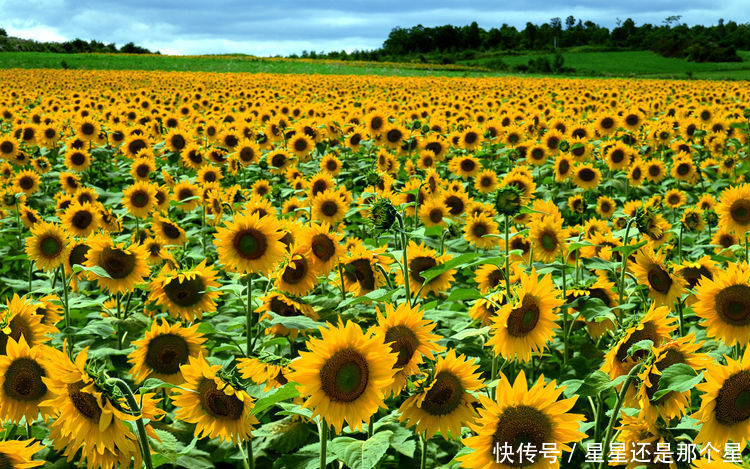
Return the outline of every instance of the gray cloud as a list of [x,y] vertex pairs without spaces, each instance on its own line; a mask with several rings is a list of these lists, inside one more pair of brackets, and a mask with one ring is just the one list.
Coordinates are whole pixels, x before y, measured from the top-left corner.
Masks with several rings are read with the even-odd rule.
[[120,45],[132,41],[139,45],[169,53],[188,54],[241,52],[259,55],[287,54],[305,49],[318,51],[368,49],[379,47],[394,26],[455,24],[461,25],[476,21],[485,28],[508,24],[521,28],[529,21],[536,23],[544,22],[555,16],[563,18],[569,15],[612,27],[618,19],[632,18],[638,23],[660,23],[669,15],[682,15],[682,21],[691,24],[714,24],[721,18],[748,22],[746,0],[636,0],[609,4],[596,0],[558,1],[530,0],[504,3],[486,0],[461,1],[451,0],[387,0],[335,2],[328,0],[313,2],[292,1],[271,3],[265,2],[174,0],[158,1],[70,0],[0,0],[0,25],[13,34],[38,40],[95,39]]

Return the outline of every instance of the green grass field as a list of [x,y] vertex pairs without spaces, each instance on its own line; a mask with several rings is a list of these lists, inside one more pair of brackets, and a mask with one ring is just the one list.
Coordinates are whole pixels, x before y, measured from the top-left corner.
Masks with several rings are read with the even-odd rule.
[[[263,73],[346,74],[365,74],[411,76],[488,76],[507,75],[507,73],[490,71],[486,67],[499,59],[510,66],[524,64],[534,57],[543,56],[551,57],[551,54],[532,54],[518,55],[484,54],[475,59],[464,61],[450,68],[438,65],[401,63],[313,61],[309,60],[270,59],[239,55],[221,56],[180,56],[93,54],[69,54],[30,52],[0,52],[0,68],[63,68],[63,62],[71,69],[154,70]],[[738,52],[744,61],[736,63],[696,63],[674,58],[667,58],[646,51],[588,52],[563,52],[566,66],[574,68],[574,76],[725,79],[750,80],[750,51]]]

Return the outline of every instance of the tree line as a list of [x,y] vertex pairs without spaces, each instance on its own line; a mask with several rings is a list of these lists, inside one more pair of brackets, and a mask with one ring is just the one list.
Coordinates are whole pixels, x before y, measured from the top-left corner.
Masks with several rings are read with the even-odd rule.
[[142,54],[149,54],[154,53],[147,49],[136,45],[132,41],[118,48],[114,43],[106,44],[96,40],[87,41],[77,38],[73,40],[62,42],[42,42],[14,37],[8,35],[6,29],[0,28],[0,51],[7,52],[13,51],[70,53],[119,53]]

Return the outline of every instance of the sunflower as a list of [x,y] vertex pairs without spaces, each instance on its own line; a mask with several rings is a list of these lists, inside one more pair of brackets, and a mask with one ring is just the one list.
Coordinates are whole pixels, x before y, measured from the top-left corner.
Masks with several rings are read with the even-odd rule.
[[464,239],[468,242],[478,247],[485,249],[489,249],[497,245],[499,241],[498,234],[498,224],[490,217],[484,214],[479,214],[468,217],[463,228],[464,234]]
[[667,422],[674,418],[682,418],[690,404],[690,391],[682,392],[671,391],[655,400],[655,395],[659,388],[659,383],[662,372],[672,365],[677,364],[686,364],[698,373],[713,361],[707,354],[696,352],[702,347],[702,342],[696,344],[694,333],[684,336],[658,347],[652,347],[654,358],[641,369],[638,375],[639,381],[642,383],[638,391],[638,400],[643,418],[654,423],[659,416]]
[[202,345],[206,340],[201,333],[197,331],[200,324],[195,324],[189,328],[178,324],[169,325],[165,319],[157,319],[146,332],[144,338],[131,342],[135,349],[128,356],[128,361],[132,366],[129,373],[137,384],[148,378],[156,378],[171,384],[180,385],[185,381],[180,369],[182,365],[187,364],[190,357],[196,358],[204,350]]
[[[641,415],[631,416],[624,412],[620,412],[621,423],[619,427],[614,427],[618,432],[616,440],[620,446],[616,449],[614,441],[608,458],[611,465],[625,465],[625,469],[636,469],[645,467],[654,468],[674,469],[678,467],[674,462],[676,458],[671,454],[671,444],[666,442],[659,427],[653,422],[646,419]],[[667,445],[666,451],[663,445]]]
[[693,306],[695,313],[704,320],[701,324],[706,327],[708,335],[719,339],[729,346],[733,346],[738,343],[742,345],[747,344],[750,330],[750,268],[746,264],[736,263],[728,266],[725,270],[718,272],[714,278],[703,277],[695,289],[697,300]]
[[424,313],[419,306],[410,307],[408,303],[403,303],[395,308],[390,304],[385,304],[385,314],[378,308],[377,313],[377,324],[370,331],[381,339],[398,357],[394,367],[397,372],[394,377],[393,384],[385,390],[386,396],[392,393],[399,394],[406,385],[408,377],[419,373],[418,367],[423,361],[423,357],[434,361],[434,352],[439,352],[444,348],[436,343],[441,337],[432,332],[437,325],[429,320],[423,320]]
[[5,466],[12,469],[29,469],[35,467],[40,466],[45,464],[45,460],[32,460],[33,455],[43,450],[41,444],[32,439],[26,440],[8,440],[0,442],[0,461],[3,461]]
[[131,214],[139,218],[147,218],[155,207],[156,201],[156,190],[153,184],[142,181],[137,181],[123,191],[123,204]]
[[194,435],[199,438],[215,438],[237,444],[250,439],[252,427],[260,422],[250,414],[254,406],[252,399],[244,390],[236,388],[221,377],[221,366],[209,364],[201,353],[196,357],[188,356],[188,363],[181,366],[180,370],[186,382],[177,389],[173,401],[176,408],[176,418],[195,425]]
[[87,150],[81,149],[80,150],[71,148],[65,154],[65,158],[64,163],[67,168],[73,171],[82,172],[88,169],[91,165],[91,154]]
[[38,191],[40,186],[40,177],[35,171],[29,170],[24,170],[17,173],[13,182],[13,186],[16,192],[23,192],[29,197]]
[[649,295],[657,306],[671,306],[685,291],[685,285],[686,283],[684,279],[671,273],[666,266],[664,262],[665,254],[662,252],[656,253],[651,246],[646,245],[635,254],[635,263],[631,263],[630,267],[639,284],[647,286],[649,290]]
[[318,279],[318,272],[312,261],[312,254],[310,246],[301,245],[292,248],[287,260],[277,272],[274,287],[279,290],[292,295],[303,296],[313,290],[317,283]]
[[469,197],[462,188],[454,187],[443,192],[440,197],[440,200],[443,206],[447,208],[449,216],[455,217],[459,217],[465,212],[470,201]]
[[448,166],[451,172],[465,180],[476,176],[482,168],[480,162],[476,157],[469,155],[464,155],[452,158]]
[[[545,385],[544,375],[540,377],[532,387],[528,388],[526,374],[521,370],[512,385],[506,376],[501,373],[495,402],[484,396],[479,397],[481,405],[478,419],[468,426],[477,434],[463,440],[464,445],[473,451],[457,458],[465,468],[482,469],[493,467],[522,467],[527,468],[560,467],[556,456],[553,460],[538,453],[531,456],[516,451],[522,444],[538,450],[546,445],[552,445],[558,451],[572,451],[568,443],[581,441],[587,436],[578,430],[585,417],[580,414],[569,413],[577,401],[577,395],[566,399],[558,400],[565,386],[557,387],[555,379]],[[513,448],[506,453],[511,459],[499,465],[497,452],[497,448]]]
[[343,235],[338,233],[332,232],[329,224],[324,222],[323,224],[312,224],[304,231],[300,240],[300,245],[309,247],[312,261],[314,268],[321,274],[326,274],[331,271],[344,251],[341,242]]
[[187,239],[185,231],[175,222],[163,216],[158,216],[151,222],[151,230],[155,233],[156,237],[166,245],[181,245],[186,242]]
[[548,150],[545,145],[541,144],[535,144],[528,149],[525,156],[525,160],[530,164],[535,166],[539,166],[543,165],[546,161],[548,157]]
[[559,182],[565,182],[570,176],[572,174],[573,164],[572,160],[568,156],[564,154],[559,154],[555,161],[555,180]]
[[340,193],[332,189],[328,189],[313,198],[312,203],[312,216],[314,220],[328,223],[334,226],[344,219],[348,210],[349,206],[348,202],[344,199]]
[[697,175],[696,168],[690,155],[681,152],[673,159],[671,174],[676,180],[683,181],[692,181]]
[[67,231],[73,235],[81,237],[86,237],[94,231],[98,226],[100,221],[100,217],[99,213],[92,204],[88,203],[82,204],[75,202],[70,204],[61,217],[63,225]]
[[352,292],[357,296],[362,296],[386,284],[386,279],[378,265],[383,266],[379,258],[372,252],[361,245],[344,249],[348,254],[341,262],[343,274],[343,279],[346,290]]
[[550,275],[546,275],[540,279],[533,268],[530,274],[520,273],[520,285],[513,286],[512,290],[517,300],[503,306],[498,312],[493,321],[491,328],[491,336],[485,345],[493,347],[494,355],[502,355],[507,361],[517,357],[522,362],[530,361],[533,352],[541,355],[547,343],[554,337],[555,331],[559,327],[555,322],[559,317],[554,311],[564,303],[558,291],[554,286]]
[[48,272],[52,271],[62,264],[65,258],[70,240],[69,235],[64,229],[51,222],[41,221],[32,226],[31,231],[31,236],[26,239],[26,252],[30,259],[36,263],[37,267]]
[[[448,254],[438,255],[435,250],[426,246],[422,243],[418,245],[411,240],[407,248],[408,271],[410,287],[412,293],[419,292],[419,297],[426,298],[430,292],[434,292],[438,294],[449,289],[451,283],[454,279],[455,269],[451,269],[440,274],[426,282],[422,274],[422,272],[438,266],[450,260],[452,256]],[[396,280],[398,284],[404,285],[404,277],[402,272],[399,268],[396,273]]]
[[30,348],[22,334],[17,342],[11,337],[7,337],[6,353],[0,356],[0,371],[3,378],[2,392],[0,400],[0,415],[4,421],[10,421],[16,424],[20,423],[22,416],[30,424],[36,421],[40,411],[43,419],[52,414],[52,410],[39,404],[52,397],[42,378],[48,375],[47,360],[58,358],[60,352],[44,345],[38,345]]
[[388,124],[388,120],[386,116],[378,112],[374,112],[364,117],[363,121],[369,134],[373,136],[381,134],[385,129],[386,125]]
[[[290,298],[279,292],[273,292],[260,298],[261,306],[256,309],[255,312],[262,313],[258,321],[271,320],[270,315],[266,314],[270,312],[283,317],[305,316],[317,321],[319,318],[311,306],[301,301]],[[265,333],[280,336],[288,336],[294,341],[302,330],[287,328],[279,324],[275,324],[265,330]]]
[[725,355],[726,365],[715,362],[709,363],[704,374],[707,382],[697,385],[697,389],[702,392],[700,409],[695,413],[691,417],[701,422],[701,427],[693,442],[697,444],[709,443],[721,449],[728,440],[738,444],[740,452],[745,448],[750,437],[750,402],[748,398],[750,394],[750,348],[747,348],[741,358],[736,360]]
[[562,220],[556,217],[546,216],[532,223],[529,232],[529,237],[534,249],[534,256],[545,262],[552,262],[558,257],[565,254],[567,248],[565,239],[566,235],[562,225]]
[[406,427],[416,427],[416,433],[424,433],[428,440],[438,431],[445,437],[456,438],[460,436],[462,427],[473,422],[477,415],[474,405],[478,402],[473,393],[484,386],[477,371],[479,364],[469,360],[463,355],[456,355],[455,350],[450,349],[444,357],[439,357],[428,380],[422,382],[417,394],[407,398],[399,408],[399,420],[406,423]]
[[[493,264],[483,264],[476,270],[474,279],[478,285],[480,292],[484,295],[495,289],[503,288],[505,281],[505,269],[504,264],[500,266]],[[518,281],[518,262],[511,262],[509,266],[511,281],[511,285]]]
[[460,135],[459,142],[459,146],[467,150],[473,150],[481,146],[483,139],[483,135],[481,131],[471,127],[467,127]]
[[22,337],[29,347],[35,347],[51,339],[46,335],[56,330],[54,326],[43,324],[41,316],[36,314],[36,306],[29,300],[25,297],[21,298],[15,293],[12,298],[6,302],[7,310],[0,312],[0,325],[2,325],[2,331],[0,331],[0,355],[6,355],[9,338],[19,343]]
[[670,189],[665,193],[664,197],[664,201],[669,208],[675,209],[681,207],[687,203],[687,198],[684,192],[677,189]]
[[393,384],[397,356],[379,337],[363,333],[362,329],[355,323],[348,321],[337,326],[328,323],[326,328],[320,327],[321,339],[309,339],[306,344],[308,350],[300,352],[299,358],[291,362],[290,366],[293,370],[289,377],[291,381],[299,383],[298,389],[301,395],[306,398],[303,407],[311,409],[313,417],[320,416],[340,434],[345,420],[352,429],[358,430],[383,404],[385,391]]
[[10,135],[4,135],[0,137],[0,158],[9,159],[13,157],[19,150],[19,144],[17,140]]
[[237,361],[237,369],[243,379],[251,379],[255,384],[264,385],[264,392],[281,387],[289,382],[287,376],[291,371],[288,367],[284,367],[270,363],[267,363],[256,358],[239,358]]
[[597,187],[601,181],[601,172],[591,164],[578,164],[573,168],[572,180],[577,187],[587,190]]
[[289,154],[284,151],[280,150],[276,150],[272,152],[269,152],[266,156],[266,161],[271,172],[275,174],[281,174],[292,164],[292,160]]
[[625,330],[624,334],[620,339],[605,355],[605,362],[601,369],[613,379],[630,372],[633,366],[647,357],[649,352],[641,349],[635,352],[632,356],[628,354],[630,348],[635,344],[644,340],[650,340],[657,347],[670,340],[672,332],[677,329],[676,318],[669,317],[669,308],[665,306],[658,307],[652,302],[649,310],[643,318],[635,325]]
[[421,204],[419,208],[419,215],[420,219],[425,226],[429,227],[438,225],[445,226],[447,225],[446,217],[450,216],[448,208],[443,205],[438,197],[433,197],[426,200],[425,203]]
[[201,192],[199,187],[190,181],[184,181],[177,184],[173,189],[173,193],[178,203],[178,208],[185,212],[191,211],[199,205],[199,196]]
[[142,245],[134,244],[128,247],[121,243],[116,243],[108,236],[104,235],[90,241],[90,248],[86,253],[85,267],[97,267],[103,270],[107,276],[93,275],[100,288],[105,288],[112,293],[123,293],[133,291],[136,285],[144,281],[150,275],[150,268],[146,260],[148,254]]
[[176,271],[163,271],[151,281],[149,299],[161,307],[173,317],[188,322],[202,318],[203,313],[216,311],[216,300],[221,294],[217,280],[217,272],[211,267],[206,267],[206,260],[203,260],[199,265],[193,268]]
[[724,190],[721,195],[720,201],[716,208],[720,218],[720,223],[723,228],[738,235],[743,236],[750,230],[750,184],[744,184],[739,186],[729,188]]
[[214,242],[217,248],[220,262],[230,271],[241,273],[271,272],[279,261],[285,256],[286,252],[285,246],[281,241],[283,234],[278,220],[272,216],[261,217],[256,213],[251,215],[245,214],[239,214],[223,227],[218,228]]
[[50,436],[56,449],[61,450],[70,462],[81,449],[81,461],[86,460],[93,466],[100,467],[94,463],[100,459],[109,461],[108,465],[100,462],[102,467],[112,467],[119,462],[124,466],[128,466],[133,457],[136,465],[141,465],[141,454],[136,437],[124,421],[134,421],[136,417],[122,411],[105,396],[86,371],[86,367],[88,348],[79,353],[74,362],[70,361],[65,353],[60,353],[57,359],[48,361],[49,376],[42,378],[44,384],[49,388],[52,398],[40,404],[55,410],[57,418],[50,424]]

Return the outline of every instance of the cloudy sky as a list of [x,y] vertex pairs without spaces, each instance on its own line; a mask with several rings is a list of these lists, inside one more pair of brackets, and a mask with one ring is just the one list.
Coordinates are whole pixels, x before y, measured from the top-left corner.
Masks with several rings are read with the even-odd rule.
[[669,15],[682,15],[682,21],[688,24],[714,24],[721,18],[741,23],[750,22],[747,0],[637,0],[604,2],[600,0],[520,0],[513,2],[493,0],[378,0],[318,1],[154,0],[0,0],[0,26],[12,35],[43,41],[73,39],[77,37],[121,45],[131,41],[138,45],[170,54],[245,53],[263,56],[296,53],[306,50],[318,51],[368,49],[379,47],[393,27],[421,24],[428,26],[447,24],[462,25],[477,21],[481,27],[490,28],[505,23],[522,28],[527,21],[542,23],[555,16],[564,18],[570,15],[611,27],[620,19],[632,18],[638,23],[660,23]]

